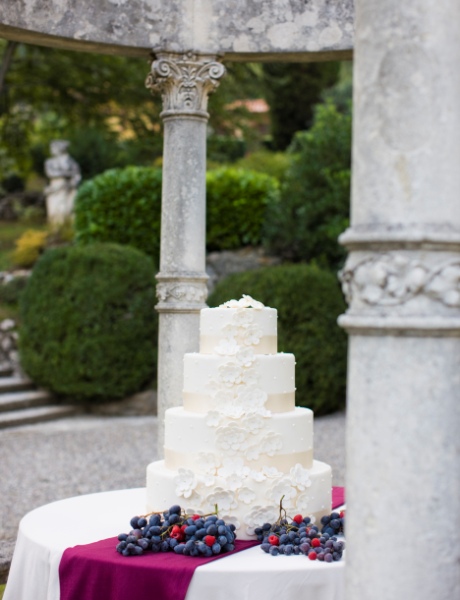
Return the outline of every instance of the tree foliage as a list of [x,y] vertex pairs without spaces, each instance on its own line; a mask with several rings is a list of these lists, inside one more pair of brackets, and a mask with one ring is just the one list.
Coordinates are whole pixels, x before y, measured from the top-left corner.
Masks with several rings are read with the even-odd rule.
[[340,63],[334,62],[320,63],[263,63],[263,71],[266,94],[271,112],[272,146],[274,150],[285,150],[289,145],[294,135],[298,131],[308,129],[313,122],[314,106],[319,102],[322,91],[333,85],[338,79],[340,68]]

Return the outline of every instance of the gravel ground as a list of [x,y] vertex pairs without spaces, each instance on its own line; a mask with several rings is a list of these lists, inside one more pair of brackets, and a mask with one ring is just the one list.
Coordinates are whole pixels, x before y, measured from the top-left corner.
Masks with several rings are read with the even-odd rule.
[[[5,578],[13,552],[19,522],[23,515],[37,507],[50,502],[82,494],[144,486],[146,465],[157,458],[156,445],[157,417],[100,417],[84,416],[47,423],[0,430],[0,582]],[[337,413],[315,419],[315,457],[332,465],[335,485],[344,485],[345,468],[344,459],[345,431],[345,413]]]

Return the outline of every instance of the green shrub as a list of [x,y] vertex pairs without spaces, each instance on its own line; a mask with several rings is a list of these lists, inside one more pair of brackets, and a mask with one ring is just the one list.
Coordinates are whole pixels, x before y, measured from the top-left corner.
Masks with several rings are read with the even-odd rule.
[[346,335],[336,323],[337,318],[346,308],[336,277],[331,273],[314,266],[301,264],[270,267],[254,271],[230,275],[218,284],[208,301],[210,306],[217,306],[226,301],[247,294],[278,311],[278,350],[295,354],[296,359],[296,404],[309,407],[317,414],[323,414],[343,408],[345,403],[346,371]]
[[20,297],[27,285],[28,280],[28,276],[17,276],[4,283],[0,285],[0,304],[16,305],[19,303]]
[[337,242],[338,235],[348,227],[350,194],[351,143],[351,112],[341,113],[330,101],[317,107],[313,126],[308,132],[298,132],[290,149],[294,156],[278,203],[270,205],[268,209],[264,240],[268,250],[290,261],[303,261],[308,262],[313,259],[325,266],[336,269],[344,263],[345,251]]
[[268,174],[275,178],[280,182],[284,181],[291,161],[291,155],[285,152],[273,152],[266,150],[251,153],[236,162],[235,166],[239,168],[246,169]]
[[271,176],[247,170],[225,167],[207,172],[207,250],[227,250],[249,245],[257,245],[261,243],[262,228],[267,207],[278,200],[278,181]]
[[158,267],[160,240],[161,190],[161,170],[147,167],[131,167],[120,169],[111,169],[84,183],[79,189],[76,200],[75,215],[76,240],[80,243],[109,242],[133,246],[152,257]]
[[30,377],[38,384],[61,396],[79,400],[101,401],[120,398],[139,390],[154,377],[155,353],[157,330],[154,307],[155,301],[154,267],[150,258],[135,249],[112,244],[95,244],[85,246],[69,246],[47,250],[36,264],[20,302],[21,325],[20,332],[21,364]]
[[243,157],[246,150],[246,144],[244,140],[232,137],[219,135],[212,135],[207,140],[207,156],[210,161],[219,163],[220,162],[232,162]]

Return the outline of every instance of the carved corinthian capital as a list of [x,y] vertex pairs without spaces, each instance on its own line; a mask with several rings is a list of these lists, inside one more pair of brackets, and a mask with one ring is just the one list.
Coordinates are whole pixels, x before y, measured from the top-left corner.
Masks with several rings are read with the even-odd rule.
[[151,66],[151,70],[146,79],[146,87],[153,92],[158,92],[162,95],[163,107],[162,118],[183,114],[201,117],[207,119],[208,117],[207,109],[208,95],[214,92],[218,86],[221,78],[225,73],[225,67],[215,60],[215,56],[209,56],[199,55],[189,52],[185,54],[159,53]]

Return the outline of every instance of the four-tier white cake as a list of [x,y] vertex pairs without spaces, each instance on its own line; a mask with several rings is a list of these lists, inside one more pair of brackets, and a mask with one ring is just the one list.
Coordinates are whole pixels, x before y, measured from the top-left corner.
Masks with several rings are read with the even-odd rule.
[[184,377],[183,406],[166,410],[164,460],[151,463],[147,468],[147,503],[149,511],[160,511],[176,503],[194,512],[211,512],[218,504],[219,514],[227,522],[234,522],[238,539],[252,539],[255,528],[266,522],[273,522],[278,518],[280,501],[283,496],[283,506],[291,516],[298,513],[318,519],[331,511],[331,470],[328,464],[313,460],[313,414],[311,410],[295,406],[295,360],[293,354],[277,353],[277,310],[267,307],[247,296],[238,301],[232,300],[217,308],[202,309],[200,320],[200,352],[184,355]]

